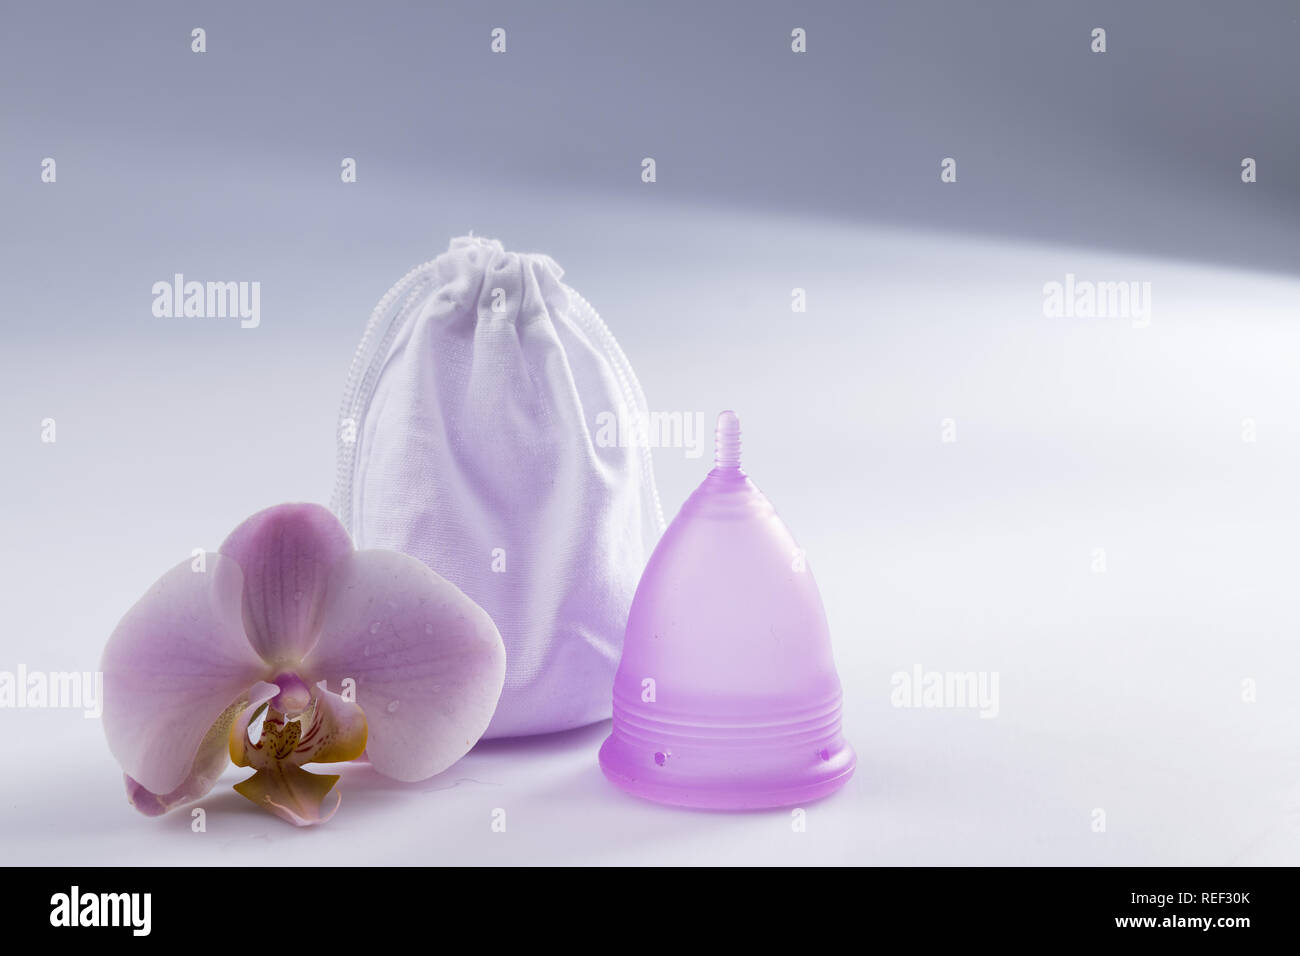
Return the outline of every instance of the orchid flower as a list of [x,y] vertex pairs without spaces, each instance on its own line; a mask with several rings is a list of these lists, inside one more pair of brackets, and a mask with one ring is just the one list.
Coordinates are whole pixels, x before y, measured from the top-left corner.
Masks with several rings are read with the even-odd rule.
[[445,770],[465,754],[486,730],[503,687],[506,651],[489,615],[453,585],[414,558],[392,551],[356,551],[345,529],[328,510],[313,504],[286,504],[257,513],[233,531],[215,555],[184,562],[165,574],[121,620],[103,652],[104,726],[110,749],[124,771],[129,803],[153,816],[208,794],[229,761],[256,771],[234,788],[255,803],[300,827],[326,821],[339,807],[338,776],[309,772],[302,765],[368,759],[375,771],[401,781],[419,781]]

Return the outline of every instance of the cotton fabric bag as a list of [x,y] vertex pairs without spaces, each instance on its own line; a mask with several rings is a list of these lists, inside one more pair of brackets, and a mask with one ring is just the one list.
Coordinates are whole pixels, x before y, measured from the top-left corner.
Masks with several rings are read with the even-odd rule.
[[466,236],[452,241],[446,253],[406,274],[376,306],[353,361],[340,415],[338,471],[333,507],[359,547],[400,550],[418,558],[456,585],[493,617],[508,653],[505,687],[486,737],[543,733],[581,726],[610,716],[612,685],[633,593],[663,525],[647,442],[609,441],[609,422],[643,423],[648,408],[639,384],[619,345],[590,304],[561,281],[563,271],[548,255],[508,253],[498,241]]

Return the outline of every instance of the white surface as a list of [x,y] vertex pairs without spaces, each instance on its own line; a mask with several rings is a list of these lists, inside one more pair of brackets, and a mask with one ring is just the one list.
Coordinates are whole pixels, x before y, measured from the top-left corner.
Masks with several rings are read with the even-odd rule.
[[[555,256],[620,337],[655,409],[741,412],[746,466],[804,545],[825,599],[846,694],[846,732],[859,754],[858,774],[842,792],[808,808],[806,833],[793,832],[789,811],[728,814],[671,810],[631,799],[603,781],[594,759],[608,723],[552,737],[486,743],[445,774],[418,786],[383,782],[364,767],[346,769],[338,817],[315,831],[294,831],[228,789],[245,772],[232,769],[206,800],[207,832],[193,834],[186,810],[152,821],[129,809],[98,723],[71,711],[0,711],[0,845],[9,863],[822,863],[1300,863],[1300,789],[1296,561],[1300,433],[1296,280],[1057,249],[707,213],[684,229],[681,209],[643,210],[620,232],[617,208],[575,211]],[[257,329],[157,327],[143,293],[122,304],[125,331],[95,340],[60,336],[57,311],[0,352],[3,446],[0,669],[91,669],[116,618],[165,570],[195,547],[213,547],[245,515],[280,500],[327,500],[333,475],[333,423],[344,370],[365,313],[321,324],[336,268],[323,289],[281,295]],[[1095,280],[1151,281],[1154,314],[1146,330],[1123,319],[1045,319],[1041,286],[1069,272]],[[918,663],[931,670],[999,672],[1000,714],[892,708],[889,677]],[[707,467],[676,449],[654,453],[666,512],[673,513]],[[429,250],[417,250],[382,275],[373,297]],[[58,443],[40,444],[39,421],[57,418]],[[790,313],[793,286],[808,289],[808,313]],[[956,420],[957,442],[940,442],[941,419]],[[1093,548],[1106,548],[1107,573],[1091,572]],[[1244,678],[1257,681],[1257,703],[1241,701]],[[1256,419],[1258,441],[1240,440],[1245,417]],[[1092,832],[1093,808],[1105,809],[1106,832]],[[506,833],[491,830],[494,809],[506,810]]]

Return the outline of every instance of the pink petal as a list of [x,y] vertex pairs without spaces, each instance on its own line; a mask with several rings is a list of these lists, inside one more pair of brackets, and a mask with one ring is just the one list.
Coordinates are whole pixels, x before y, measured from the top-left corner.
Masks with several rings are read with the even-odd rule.
[[168,571],[122,619],[107,643],[101,665],[104,678],[103,724],[110,749],[128,776],[147,791],[170,798],[190,776],[205,737],[225,711],[247,699],[248,688],[266,673],[266,664],[258,658],[245,637],[241,613],[242,576],[234,561],[210,554],[205,571],[195,571],[188,560]]
[[422,780],[445,769],[466,753],[486,730],[503,687],[506,654],[499,634],[489,615],[453,585],[410,556],[389,551],[361,551],[339,562],[330,580],[319,641],[303,663],[303,673],[339,689],[348,677],[355,681],[356,701],[364,712],[369,730],[366,752],[376,771],[403,781]]
[[268,662],[282,666],[295,665],[314,643],[323,595],[330,570],[339,559],[354,549],[346,531],[330,511],[316,504],[286,504],[269,508],[250,517],[231,533],[219,550],[239,563],[245,577],[244,620],[251,645]]

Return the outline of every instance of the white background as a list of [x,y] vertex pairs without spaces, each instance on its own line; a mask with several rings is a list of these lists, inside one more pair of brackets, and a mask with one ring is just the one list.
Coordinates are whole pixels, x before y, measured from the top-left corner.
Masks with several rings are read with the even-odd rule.
[[[324,827],[298,832],[228,789],[246,772],[232,769],[205,800],[207,832],[192,833],[187,810],[150,820],[130,809],[98,723],[72,711],[0,711],[0,846],[6,863],[344,864],[349,863],[917,863],[1248,864],[1300,862],[1296,550],[1300,475],[1295,278],[1119,254],[775,216],[668,201],[650,207],[551,193],[510,195],[465,183],[437,215],[521,248],[552,253],[622,341],[654,410],[741,414],[746,466],[806,548],[826,604],[845,693],[845,731],[860,756],[856,776],[839,794],[807,807],[807,832],[793,832],[789,811],[721,814],[664,808],[628,797],[602,779],[595,756],[609,723],[550,737],[485,743],[443,775],[417,786],[386,782],[363,766],[345,769],[340,813]],[[334,425],[345,368],[371,303],[412,265],[443,250],[449,235],[422,231],[396,180],[354,250],[364,270],[321,265],[332,245],[309,234],[291,251],[248,244],[266,272],[194,277],[264,279],[262,328],[242,331],[233,321],[151,318],[148,288],[185,262],[119,278],[112,248],[64,268],[104,296],[67,296],[51,283],[44,308],[19,318],[0,352],[3,468],[0,474],[0,670],[91,670],[117,619],[161,573],[198,547],[214,548],[245,515],[283,500],[329,501]],[[998,672],[1000,714],[891,707],[890,676],[919,664],[928,670]],[[1041,286],[1070,272],[1093,281],[1150,281],[1151,327],[1120,318],[1045,318]],[[708,467],[668,448],[654,452],[662,499],[670,517]],[[382,238],[387,218],[424,238]],[[807,289],[808,313],[791,313],[791,288]],[[40,443],[42,418],[57,419],[57,443]],[[957,442],[941,443],[942,419],[955,420]],[[1093,548],[1105,548],[1107,572],[1092,572]],[[506,833],[491,831],[494,809],[506,810]],[[1242,442],[1244,418],[1255,419],[1258,440]],[[1257,702],[1243,702],[1244,679],[1256,682]],[[1093,832],[1094,809],[1105,810],[1106,832]]]

